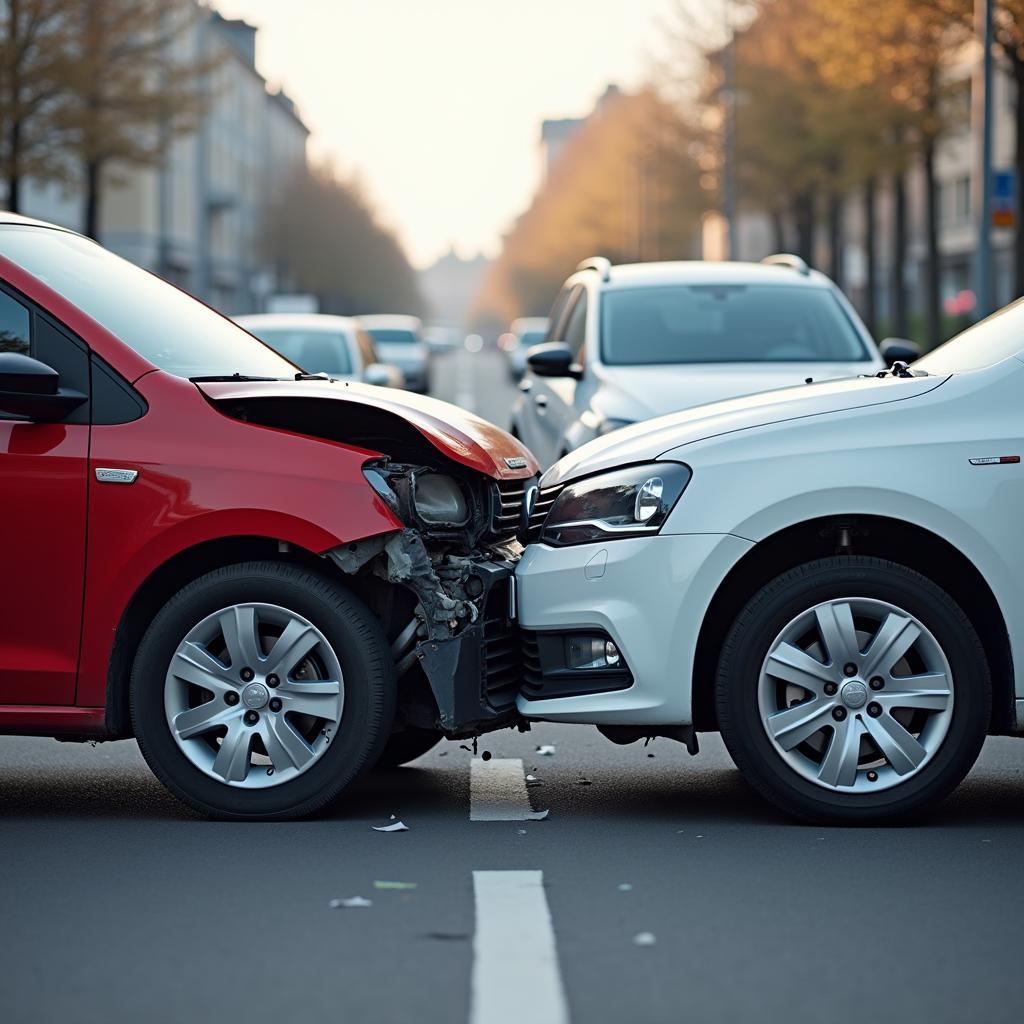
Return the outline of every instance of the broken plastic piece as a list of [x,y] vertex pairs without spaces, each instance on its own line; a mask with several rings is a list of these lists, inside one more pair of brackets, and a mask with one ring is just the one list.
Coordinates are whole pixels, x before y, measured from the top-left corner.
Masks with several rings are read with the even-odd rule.
[[532,812],[525,815],[523,820],[529,820],[536,821],[545,820],[549,814],[549,810],[548,809],[538,812]]
[[638,946],[653,946],[657,942],[655,935],[649,932],[641,932],[634,936],[633,943]]
[[373,883],[376,890],[411,890],[417,888],[417,883],[413,883],[396,881],[384,881],[378,880]]
[[346,908],[363,908],[372,906],[372,900],[357,896],[349,898],[334,898],[329,901],[329,907],[333,909]]
[[577,784],[582,785],[591,785],[592,781],[584,777],[577,780]]
[[385,826],[376,826],[372,827],[374,831],[383,832],[398,832],[407,831],[410,829],[401,821],[397,821],[392,824]]
[[553,745],[545,744],[547,745],[541,745],[536,748],[536,754],[539,756],[554,756],[556,747]]
[[633,886],[628,883],[623,883],[618,886],[619,891],[627,892],[632,890]]
[[482,760],[489,761],[492,757],[491,751],[484,750],[481,755]]

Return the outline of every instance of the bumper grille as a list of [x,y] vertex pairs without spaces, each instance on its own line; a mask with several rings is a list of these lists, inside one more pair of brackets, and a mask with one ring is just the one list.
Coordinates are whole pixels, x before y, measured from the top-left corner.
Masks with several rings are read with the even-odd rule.
[[499,541],[512,540],[518,535],[521,521],[524,495],[528,486],[533,485],[533,477],[524,479],[500,481],[496,482],[493,489],[491,531],[493,536]]
[[495,712],[501,713],[512,709],[521,683],[523,661],[521,647],[521,640],[517,626],[508,619],[508,581],[504,580],[491,591],[485,608],[483,628],[483,697]]

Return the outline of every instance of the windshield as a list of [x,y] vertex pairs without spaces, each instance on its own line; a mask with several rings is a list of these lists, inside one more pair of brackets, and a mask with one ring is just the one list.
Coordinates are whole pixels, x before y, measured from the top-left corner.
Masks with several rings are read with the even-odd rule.
[[857,362],[871,360],[869,351],[835,296],[828,289],[777,285],[700,285],[663,286],[612,290],[604,293],[601,342],[602,362],[611,365],[718,363],[758,363]]
[[419,340],[415,331],[405,329],[366,328],[375,343],[392,344],[414,344]]
[[309,373],[325,373],[335,376],[349,375],[353,372],[351,356],[348,341],[344,334],[332,331],[277,328],[251,328],[252,332],[289,360]]
[[914,372],[921,370],[931,374],[943,374],[980,369],[1024,352],[1024,298],[999,311],[961,333],[912,364]]
[[157,367],[181,377],[244,375],[279,378],[293,378],[298,368],[227,319],[176,288],[83,237],[55,229],[21,225],[4,225],[0,230],[0,253],[52,288]]

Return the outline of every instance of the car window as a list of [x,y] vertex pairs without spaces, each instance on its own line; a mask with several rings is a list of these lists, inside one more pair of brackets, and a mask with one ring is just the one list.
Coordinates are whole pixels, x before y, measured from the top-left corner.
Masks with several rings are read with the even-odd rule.
[[338,331],[280,328],[255,328],[254,333],[290,361],[310,373],[327,373],[333,375],[348,375],[353,372],[351,356],[348,341],[344,333]]
[[159,368],[181,377],[242,375],[293,378],[297,367],[228,319],[178,289],[81,236],[61,230],[24,225],[3,225],[0,229],[3,254],[65,298]]
[[366,328],[375,343],[396,344],[415,344],[418,340],[416,332],[407,329]]
[[572,351],[574,358],[578,359],[582,351],[585,338],[586,321],[588,306],[588,294],[585,287],[581,287],[578,295],[568,317],[563,339]]
[[13,352],[28,355],[30,351],[30,313],[28,308],[11,296],[0,292],[0,352]]
[[782,285],[702,284],[698,285],[672,285],[610,290],[604,293],[601,322],[601,350],[604,363],[618,365],[763,362],[866,362],[872,358],[869,350],[831,289]]
[[571,299],[575,295],[576,288],[568,287],[563,287],[554,302],[549,317],[549,326],[544,339],[549,342],[561,340],[562,336],[559,332],[562,328],[564,315]]

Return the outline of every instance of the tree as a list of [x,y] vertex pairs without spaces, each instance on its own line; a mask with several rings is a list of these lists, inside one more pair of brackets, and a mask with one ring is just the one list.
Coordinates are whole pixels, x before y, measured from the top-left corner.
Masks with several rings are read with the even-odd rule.
[[318,295],[321,311],[348,315],[377,312],[422,314],[424,307],[415,274],[394,235],[379,223],[357,183],[342,181],[331,168],[324,166],[312,169],[302,168],[276,192],[281,199],[269,209],[262,233],[262,247],[276,271],[279,285]]
[[998,0],[994,22],[995,36],[998,47],[1006,59],[1016,90],[1014,105],[1015,137],[1014,166],[1017,185],[1018,203],[1014,248],[1013,291],[1015,296],[1024,295],[1024,218],[1024,204],[1020,200],[1024,186],[1024,0]]
[[73,40],[68,50],[72,60],[58,118],[69,150],[80,164],[84,203],[84,233],[97,238],[100,222],[103,173],[109,166],[119,164],[151,166],[159,164],[174,134],[194,130],[204,107],[204,78],[211,66],[181,56],[179,41],[195,19],[209,14],[182,0],[77,0],[70,21]]
[[24,178],[31,177],[39,181],[57,180],[65,175],[67,168],[56,143],[59,132],[55,114],[68,77],[69,18],[73,4],[68,0],[7,0],[0,15],[0,171],[6,185],[6,202],[9,209],[17,213],[22,203],[21,189]]

